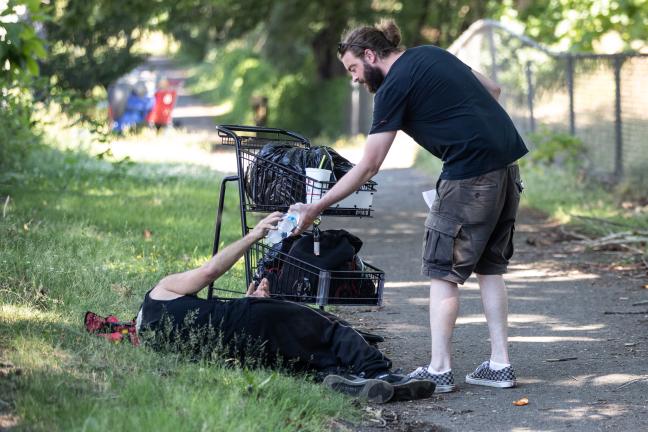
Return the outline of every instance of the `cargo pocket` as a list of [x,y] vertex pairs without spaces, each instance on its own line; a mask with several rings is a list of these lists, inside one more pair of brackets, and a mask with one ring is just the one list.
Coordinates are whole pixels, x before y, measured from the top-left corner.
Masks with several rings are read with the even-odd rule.
[[481,224],[489,221],[497,212],[498,196],[500,192],[498,185],[495,184],[491,185],[461,185],[459,195],[459,200],[462,206],[458,209],[460,220],[467,224]]
[[425,222],[425,238],[423,246],[423,259],[426,266],[447,271],[451,271],[454,261],[454,250],[455,240],[458,235],[462,225],[455,221],[446,218],[438,214],[429,214]]

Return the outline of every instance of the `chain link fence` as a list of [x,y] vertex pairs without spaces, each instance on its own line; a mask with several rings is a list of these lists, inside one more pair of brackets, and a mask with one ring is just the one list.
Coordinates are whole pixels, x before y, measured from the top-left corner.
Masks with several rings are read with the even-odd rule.
[[[521,134],[527,138],[530,133],[545,131],[571,134],[581,139],[585,147],[584,166],[588,173],[606,181],[616,181],[630,177],[642,179],[648,178],[648,154],[646,147],[648,132],[648,54],[616,54],[610,55],[557,53],[549,50],[523,35],[519,35],[497,22],[485,20],[474,24],[450,47],[450,51],[472,67],[487,74],[499,83],[503,90],[500,101],[513,120]],[[530,140],[526,139],[528,145],[532,147]]]

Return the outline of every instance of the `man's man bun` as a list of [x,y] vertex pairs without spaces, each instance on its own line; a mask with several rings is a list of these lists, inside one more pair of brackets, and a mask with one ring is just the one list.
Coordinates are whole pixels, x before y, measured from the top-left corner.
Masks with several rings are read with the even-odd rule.
[[383,19],[375,26],[377,30],[381,31],[384,35],[387,41],[391,43],[393,47],[398,47],[401,41],[401,32],[399,28],[393,20],[389,19]]
[[352,52],[356,57],[361,57],[366,49],[374,50],[381,59],[392,53],[401,52],[404,48],[400,46],[401,38],[401,34],[400,30],[394,21],[390,19],[384,19],[373,26],[361,26],[346,31],[343,35],[341,45],[338,50],[338,54],[341,58],[348,51]]

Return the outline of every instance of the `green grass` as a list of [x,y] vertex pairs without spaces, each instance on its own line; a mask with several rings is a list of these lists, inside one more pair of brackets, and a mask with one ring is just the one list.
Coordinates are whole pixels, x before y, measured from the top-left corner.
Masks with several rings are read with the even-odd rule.
[[[618,193],[623,188],[637,190],[637,186],[633,187],[623,183],[615,189],[605,186],[572,170],[555,166],[534,165],[523,161],[521,165],[521,175],[525,185],[525,190],[522,197],[521,206],[539,211],[560,222],[594,236],[635,229],[644,230],[648,229],[648,206],[641,206],[642,197],[638,194]],[[416,167],[438,176],[441,170],[441,162],[426,152],[420,151],[417,156]],[[625,209],[621,204],[629,197],[633,201]],[[647,193],[643,187],[643,194]]]
[[[522,205],[542,211],[558,221],[570,225],[592,236],[599,236],[621,231],[648,229],[648,207],[642,206],[640,201],[626,200],[625,196],[619,192],[619,187],[613,188],[600,184],[595,181],[559,167],[533,166],[526,166],[521,169],[526,188],[523,195]],[[624,201],[627,205],[623,206]]]
[[[219,179],[215,174],[173,176],[163,167],[115,165],[80,153],[48,149],[34,153],[27,169],[0,183],[0,197],[11,197],[0,220],[0,363],[12,363],[17,369],[3,366],[10,376],[0,379],[0,416],[9,413],[18,417],[17,430],[73,431],[78,430],[323,430],[331,417],[348,417],[352,411],[347,399],[329,392],[306,377],[297,377],[262,369],[251,370],[227,367],[215,359],[192,362],[180,356],[122,344],[114,345],[85,333],[81,325],[84,312],[89,309],[102,314],[114,313],[125,320],[133,317],[145,292],[166,274],[187,269],[204,261],[210,256]],[[227,198],[221,241],[227,244],[240,236],[237,196],[233,187]],[[217,286],[243,290],[243,266],[241,261]]]

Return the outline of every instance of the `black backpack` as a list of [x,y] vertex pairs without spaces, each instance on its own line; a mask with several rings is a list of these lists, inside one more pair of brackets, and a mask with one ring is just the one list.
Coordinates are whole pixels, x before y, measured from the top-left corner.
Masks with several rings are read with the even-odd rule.
[[[270,283],[270,290],[273,297],[294,301],[317,303],[320,284],[328,288],[328,297],[326,303],[345,304],[375,304],[377,297],[377,287],[370,275],[364,271],[365,264],[357,254],[362,246],[362,240],[345,230],[325,230],[320,233],[320,256],[315,256],[313,252],[313,234],[304,234],[298,237],[288,237],[268,250],[258,263],[255,279],[267,278]],[[325,274],[325,279],[320,278],[322,269],[329,272]]]

